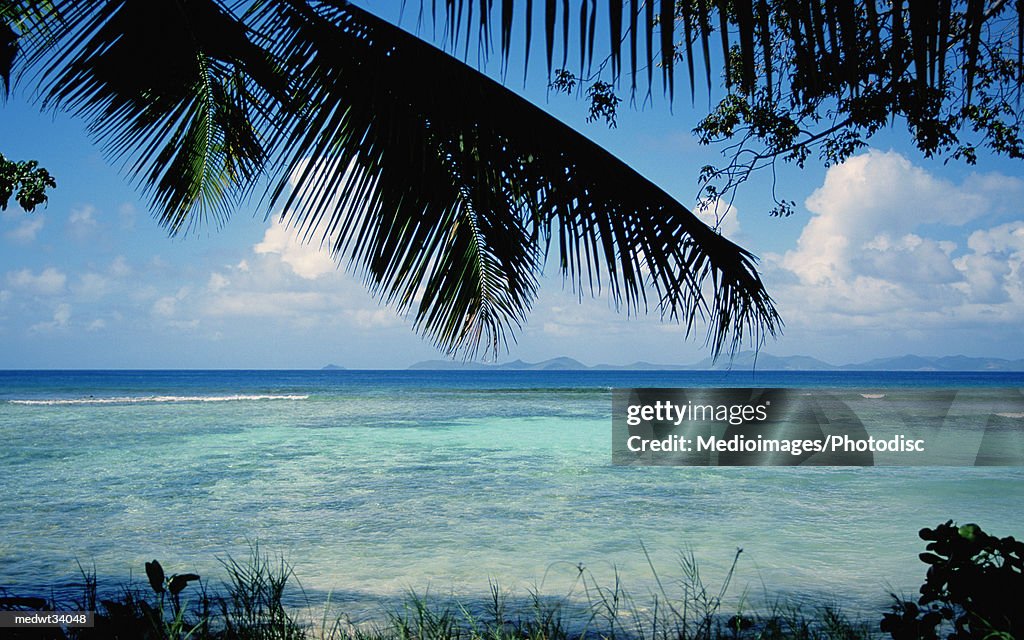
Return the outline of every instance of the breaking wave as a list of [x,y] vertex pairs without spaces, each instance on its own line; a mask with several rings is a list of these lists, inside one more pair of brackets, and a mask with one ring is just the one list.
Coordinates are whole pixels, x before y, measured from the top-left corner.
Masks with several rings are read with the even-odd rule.
[[125,404],[180,403],[217,402],[281,400],[307,400],[309,395],[287,394],[236,394],[234,395],[211,395],[207,396],[199,395],[188,396],[182,395],[125,396],[109,397],[58,398],[44,399],[18,399],[8,400],[8,404],[45,406],[56,405],[92,405]]

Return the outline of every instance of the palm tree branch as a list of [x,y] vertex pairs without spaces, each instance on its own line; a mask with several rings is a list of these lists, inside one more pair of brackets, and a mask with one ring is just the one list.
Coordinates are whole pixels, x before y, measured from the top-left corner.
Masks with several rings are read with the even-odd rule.
[[[99,143],[114,160],[121,162],[160,212],[160,220],[173,234],[210,215],[223,222],[261,173],[266,154],[252,122],[266,117],[262,104],[269,95],[284,96],[283,85],[262,50],[250,41],[247,28],[216,0],[111,0],[107,2],[54,2],[54,8],[26,30],[25,68],[33,71],[44,108],[63,109],[83,118]],[[230,89],[239,74],[245,74],[248,86],[238,92]]]
[[[1024,61],[1024,3],[1005,0],[963,0],[943,3],[902,0],[891,2],[837,0],[810,3],[787,0],[761,0],[755,10],[753,1],[729,2],[722,0],[648,0],[641,12],[632,4],[624,13],[622,0],[547,1],[544,21],[547,68],[550,77],[556,44],[561,46],[564,67],[573,44],[588,54],[579,58],[578,75],[588,76],[596,31],[608,31],[612,36],[607,55],[613,83],[618,81],[628,49],[630,90],[637,91],[636,69],[647,67],[648,92],[653,84],[653,67],[662,67],[662,88],[672,96],[675,63],[685,58],[691,89],[695,90],[693,72],[696,55],[703,56],[708,93],[712,86],[712,63],[717,64],[728,89],[737,77],[743,93],[754,94],[760,86],[772,91],[774,34],[781,34],[780,42],[796,44],[793,76],[826,79],[854,96],[863,84],[898,80],[910,71],[904,61],[913,61],[912,75],[922,88],[942,89],[947,79],[935,68],[945,69],[947,57],[959,41],[965,58],[962,71],[968,104],[974,83],[975,67],[983,38],[982,26],[1008,9],[1014,24],[1018,61]],[[477,41],[486,53],[495,27],[505,36],[518,11],[524,12],[520,20],[531,21],[532,1],[505,0],[496,18],[492,3],[482,3],[479,17],[451,10],[442,13],[445,33],[465,33],[463,45],[467,49],[474,27]],[[732,35],[736,35],[742,75],[734,78],[735,70],[730,71]],[[708,43],[712,28],[720,33],[721,45],[714,60]],[[499,52],[502,68],[507,67],[513,48],[502,46]],[[570,33],[569,17],[586,14],[588,19],[578,21],[578,29]],[[886,46],[891,55],[884,65],[861,65],[860,60],[885,60]],[[638,51],[635,45],[638,33],[645,35],[646,51]],[[630,47],[622,48],[621,30],[629,31]],[[529,63],[529,42],[525,42],[524,67]],[[709,18],[711,12],[719,14],[716,27]],[[888,46],[879,33],[893,36]],[[765,72],[758,78],[758,67],[763,64]],[[963,25],[960,31],[950,30],[956,24]],[[449,44],[455,53],[458,39]],[[559,12],[563,29],[557,29]],[[701,52],[695,51],[698,38]],[[656,38],[661,48],[652,46]],[[1024,73],[1017,82],[1024,84]]]
[[[115,0],[87,3],[59,2],[57,36],[32,39],[26,58],[35,70],[45,105],[81,115],[111,155],[121,158],[151,196],[164,222],[174,233],[211,212],[221,220],[264,170],[274,178],[265,200],[269,210],[279,208],[306,240],[316,239],[361,274],[377,297],[412,315],[414,326],[447,352],[495,354],[523,324],[553,241],[558,242],[558,271],[579,295],[607,290],[614,304],[630,313],[648,310],[649,291],[661,316],[683,323],[688,333],[704,319],[713,353],[776,333],[781,323],[747,252],[719,236],[665,192],[605,150],[487,77],[400,29],[344,1],[281,0],[254,4],[242,23],[217,0]],[[139,25],[160,24],[158,31],[139,30]]]
[[[381,298],[407,310],[415,292],[428,286],[437,299],[416,311],[416,324],[447,351],[500,344],[503,330],[518,328],[518,310],[527,307],[551,240],[558,238],[559,269],[574,291],[596,293],[607,284],[614,303],[630,312],[647,310],[647,290],[656,292],[658,312],[692,329],[697,319],[706,319],[713,352],[735,347],[739,339],[759,340],[777,330],[781,324],[756,272],[752,256],[709,229],[695,215],[614,156],[497,83],[407,33],[349,4],[324,2],[314,11],[297,1],[283,11],[264,14],[262,30],[281,30],[280,46],[311,62],[295,74],[307,79],[304,98],[318,107],[296,121],[279,139],[277,163],[286,170],[268,197],[285,209],[308,238],[331,228],[335,235],[320,238],[362,272]],[[498,221],[499,234],[459,235],[469,202],[474,220]],[[438,269],[453,268],[456,246],[477,248],[465,256],[476,270],[442,274]],[[514,265],[524,266],[531,277],[512,279]],[[490,318],[500,312],[500,328]],[[517,240],[501,246],[499,237]],[[506,289],[498,298],[495,282]],[[485,304],[493,311],[479,316]],[[440,324],[442,310],[451,315]],[[456,288],[459,277],[470,281]]]

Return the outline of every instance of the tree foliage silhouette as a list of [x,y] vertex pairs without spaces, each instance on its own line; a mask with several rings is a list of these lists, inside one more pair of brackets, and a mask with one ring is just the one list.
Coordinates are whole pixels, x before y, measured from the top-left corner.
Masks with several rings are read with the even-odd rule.
[[268,212],[279,211],[309,241],[318,242],[363,276],[375,295],[411,316],[415,327],[448,353],[496,355],[522,325],[536,295],[538,276],[551,253],[569,286],[580,293],[607,291],[615,305],[631,313],[653,308],[691,333],[702,320],[714,355],[777,333],[781,322],[747,252],[721,237],[666,193],[607,152],[484,75],[391,24],[344,1],[269,0],[232,7],[217,0],[72,0],[43,3],[6,0],[0,4],[6,34],[4,80],[29,84],[44,110],[62,110],[84,119],[92,136],[148,197],[161,223],[176,234],[203,222],[219,223],[268,181],[262,202]]

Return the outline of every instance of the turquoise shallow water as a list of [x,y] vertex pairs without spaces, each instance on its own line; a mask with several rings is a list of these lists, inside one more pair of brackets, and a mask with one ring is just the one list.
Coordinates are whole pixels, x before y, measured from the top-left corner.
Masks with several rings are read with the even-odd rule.
[[[623,468],[610,465],[610,386],[728,385],[730,380],[687,374],[542,372],[441,373],[323,372],[18,372],[0,374],[0,491],[0,587],[19,594],[79,582],[77,563],[96,568],[101,583],[116,587],[156,557],[171,571],[193,571],[216,579],[223,574],[218,558],[246,556],[251,541],[288,559],[312,600],[331,594],[356,619],[371,617],[409,589],[483,598],[491,577],[523,594],[532,586],[557,596],[568,589],[581,563],[607,584],[616,570],[629,590],[642,596],[654,585],[642,544],[663,576],[675,575],[680,550],[693,549],[708,583],[717,585],[739,547],[743,548],[734,585],[756,599],[764,592],[812,601],[839,599],[848,610],[871,612],[886,607],[889,590],[912,594],[923,578],[917,529],[950,519],[974,522],[999,535],[1024,533],[1024,470],[1013,468]],[[1015,377],[764,374],[755,382],[763,386],[1022,385]]]

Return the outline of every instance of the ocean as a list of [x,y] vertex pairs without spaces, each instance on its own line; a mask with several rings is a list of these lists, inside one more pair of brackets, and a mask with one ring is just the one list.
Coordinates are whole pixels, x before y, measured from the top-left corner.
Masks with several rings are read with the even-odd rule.
[[652,566],[665,583],[679,576],[680,557],[692,553],[714,593],[741,549],[729,597],[751,602],[839,603],[847,612],[874,618],[891,603],[890,593],[912,596],[925,577],[918,529],[952,519],[1003,536],[1024,534],[1024,469],[955,467],[618,467],[611,464],[611,389],[619,387],[705,387],[896,388],[1024,387],[1024,374],[972,373],[517,371],[0,371],[0,589],[9,595],[76,596],[83,578],[78,566],[97,574],[101,591],[144,579],[143,563],[158,558],[169,573],[196,572],[216,587],[225,576],[222,561],[246,558],[252,545],[291,564],[305,600],[315,604],[329,600],[356,621],[376,619],[411,591],[474,601],[487,598],[490,580],[524,598],[532,591],[555,596],[573,593],[582,567],[597,584],[620,582],[639,599],[655,589]]

